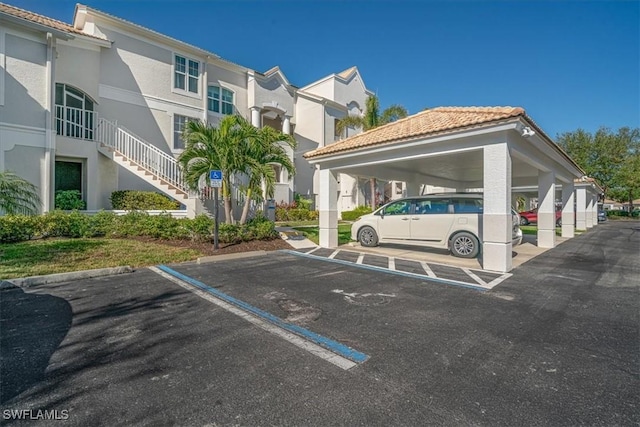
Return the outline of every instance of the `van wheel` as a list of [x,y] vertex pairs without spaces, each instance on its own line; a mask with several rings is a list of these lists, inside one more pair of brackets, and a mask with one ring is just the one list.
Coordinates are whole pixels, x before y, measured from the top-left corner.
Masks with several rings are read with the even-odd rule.
[[520,225],[528,225],[529,223],[529,221],[524,217],[520,217]]
[[377,246],[378,242],[378,238],[377,234],[373,228],[368,226],[365,226],[359,231],[358,240],[362,246],[368,247],[372,247]]
[[477,238],[470,233],[464,232],[460,232],[453,236],[450,243],[450,249],[452,254],[457,257],[466,258],[475,258],[479,253],[479,242]]
[[562,220],[560,217],[556,222],[556,226],[559,227],[563,226],[562,225]]

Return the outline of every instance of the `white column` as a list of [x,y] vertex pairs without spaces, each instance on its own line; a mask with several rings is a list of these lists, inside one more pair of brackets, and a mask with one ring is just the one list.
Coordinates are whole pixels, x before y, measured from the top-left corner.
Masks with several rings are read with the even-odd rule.
[[593,209],[593,194],[591,194],[588,190],[587,193],[587,203],[585,213],[585,218],[586,228],[589,229],[593,227],[593,217],[592,213]]
[[555,230],[556,226],[555,211],[555,172],[550,172],[538,171],[538,206],[537,225],[538,229],[537,236],[538,239],[537,243],[538,247],[547,248],[551,248],[555,247]]
[[319,191],[318,195],[319,201],[318,205],[319,215],[319,242],[320,246],[330,248],[338,246],[338,232],[337,225],[338,221],[337,202],[337,174],[329,169],[320,169],[319,174]]
[[586,188],[583,186],[579,186],[576,191],[576,230],[586,230],[586,207],[587,203]]
[[282,128],[282,132],[287,135],[291,135],[291,128],[290,121],[291,117],[285,115],[283,121]]
[[574,237],[575,223],[574,200],[575,199],[574,195],[575,191],[573,182],[562,184],[562,201],[563,205],[562,210],[562,237],[570,238]]
[[410,197],[419,195],[420,191],[420,184],[415,182],[406,182],[406,197]]
[[255,127],[260,128],[261,123],[260,116],[260,108],[258,107],[251,107],[251,124]]
[[597,217],[598,209],[598,194],[594,192],[593,197],[593,205],[592,218],[593,226],[597,226],[598,224],[598,215]]
[[507,143],[502,143],[484,147],[483,173],[484,185],[484,204],[480,236],[482,247],[482,264],[484,269],[503,272],[509,272],[512,268],[512,219],[510,210],[511,192],[511,159]]

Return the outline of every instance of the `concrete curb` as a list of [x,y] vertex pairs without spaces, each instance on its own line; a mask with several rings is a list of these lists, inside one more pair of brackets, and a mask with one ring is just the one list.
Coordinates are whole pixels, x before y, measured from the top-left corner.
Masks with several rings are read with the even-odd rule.
[[28,288],[33,286],[77,280],[128,273],[132,273],[134,270],[129,266],[122,266],[118,267],[106,268],[53,274],[48,275],[34,276],[23,278],[13,279],[0,282],[0,289],[4,289],[14,287]]
[[257,251],[243,252],[222,255],[217,255],[201,257],[196,260],[198,264],[204,263],[224,261],[238,259],[262,256],[266,255],[269,252],[262,250]]

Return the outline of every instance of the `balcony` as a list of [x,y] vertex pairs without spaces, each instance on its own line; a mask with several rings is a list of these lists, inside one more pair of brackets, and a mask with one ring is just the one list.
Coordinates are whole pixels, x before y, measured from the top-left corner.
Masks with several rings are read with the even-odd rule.
[[56,133],[59,135],[74,138],[90,140],[94,140],[95,131],[95,127],[97,123],[97,112],[76,108],[59,105],[56,105]]

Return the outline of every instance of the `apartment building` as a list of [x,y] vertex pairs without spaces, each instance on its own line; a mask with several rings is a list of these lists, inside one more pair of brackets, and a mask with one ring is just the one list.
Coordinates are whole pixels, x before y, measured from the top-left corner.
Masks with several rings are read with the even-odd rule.
[[[180,202],[191,216],[203,211],[205,203],[186,189],[175,159],[184,147],[180,134],[188,120],[197,119],[216,125],[224,115],[240,113],[258,127],[270,126],[293,136],[299,145],[290,154],[298,173],[292,178],[278,169],[275,201],[291,201],[295,192],[315,199],[318,192],[317,170],[302,157],[303,153],[330,144],[359,130],[349,128],[346,135],[336,134],[336,121],[348,114],[362,114],[366,98],[371,94],[355,66],[301,87],[291,84],[279,66],[262,73],[231,62],[213,53],[84,5],[77,4],[71,25],[0,2],[0,170],[11,170],[39,187],[44,212],[53,209],[55,191],[78,189],[90,210],[110,209],[110,195],[114,190],[133,189],[161,191]],[[339,210],[347,210],[366,203],[371,196],[367,177],[342,175],[339,189]]]

